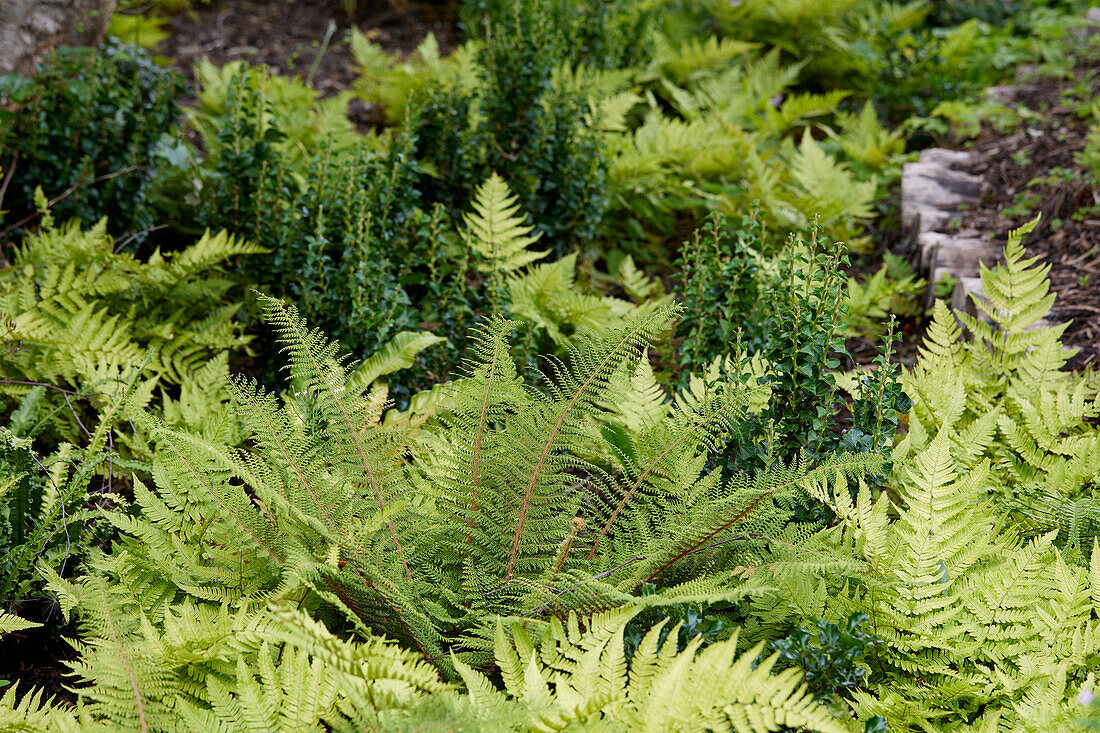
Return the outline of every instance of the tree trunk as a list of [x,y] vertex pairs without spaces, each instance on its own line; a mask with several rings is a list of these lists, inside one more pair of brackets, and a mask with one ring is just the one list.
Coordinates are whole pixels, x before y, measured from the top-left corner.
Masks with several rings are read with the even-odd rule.
[[118,0],[0,0],[0,74],[15,72],[29,77],[34,71],[35,63],[54,46],[96,46],[102,41]]

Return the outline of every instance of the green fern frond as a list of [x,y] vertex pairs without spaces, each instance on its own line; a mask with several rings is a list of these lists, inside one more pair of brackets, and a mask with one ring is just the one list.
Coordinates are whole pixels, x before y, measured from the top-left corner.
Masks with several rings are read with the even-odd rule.
[[77,646],[82,655],[73,665],[73,672],[94,683],[82,693],[92,715],[128,729],[144,731],[171,729],[175,723],[171,700],[175,685],[174,672],[148,652],[144,643],[143,613],[121,589],[110,585],[102,578],[89,577],[70,584],[45,567],[49,588],[60,595],[67,614],[72,612],[72,604],[79,604],[84,641]]
[[[860,716],[881,715],[899,729],[934,726],[939,730],[968,730],[967,721],[994,710],[1005,730],[1021,730],[1031,716],[1027,704],[1040,698],[1051,719],[1060,719],[1066,709],[1065,684],[1087,673],[1089,649],[1100,649],[1093,611],[1092,572],[1067,562],[1053,546],[1057,533],[1052,531],[1024,543],[980,497],[992,477],[985,461],[964,468],[953,460],[955,436],[945,427],[903,458],[891,484],[899,502],[892,506],[886,493],[874,503],[864,485],[853,503],[844,480],[837,480],[830,499],[846,526],[840,545],[851,548],[885,584],[869,588],[851,586],[831,601],[840,615],[858,609],[869,613],[875,633],[885,641],[879,657],[892,669],[883,682],[855,692],[853,706]],[[1056,667],[1066,676],[1055,686],[1047,688]],[[821,498],[829,498],[819,485],[813,492]]]
[[17,686],[11,685],[0,698],[0,729],[17,733],[77,733],[84,729],[73,712],[55,704],[40,690],[28,691],[19,698]]
[[[18,383],[43,382],[83,396],[107,395],[111,400],[129,390],[142,395],[143,404],[174,402],[176,386],[190,404],[212,415],[225,399],[224,376],[229,353],[246,347],[250,339],[243,335],[236,317],[240,305],[226,301],[234,281],[220,271],[229,260],[262,251],[222,233],[205,235],[196,243],[170,256],[154,252],[145,262],[125,253],[115,253],[113,240],[106,234],[106,221],[85,231],[74,223],[59,228],[47,227],[26,238],[16,254],[14,266],[0,276],[0,310],[12,325],[8,338],[22,340],[22,349],[10,351],[0,362],[5,394],[18,397],[28,389]],[[62,407],[75,416],[59,437],[77,444],[82,440],[79,425],[84,413],[73,408],[71,399]],[[143,437],[106,426],[118,447],[128,446],[139,452]],[[57,401],[61,392],[49,392],[49,401]],[[203,422],[191,411],[190,423]]]
[[529,246],[537,241],[540,235],[531,236],[534,227],[524,223],[516,197],[510,192],[504,179],[494,173],[477,189],[471,202],[472,212],[464,215],[467,245],[483,259],[478,266],[485,272],[513,273],[535,261],[549,255],[548,251],[530,251]]
[[[850,729],[815,702],[800,684],[800,673],[794,669],[772,675],[776,655],[759,662],[762,644],[737,656],[737,635],[700,651],[701,636],[677,654],[674,643],[659,644],[661,624],[649,631],[628,668],[624,654],[623,631],[634,612],[622,611],[588,619],[584,631],[572,613],[565,624],[554,620],[541,631],[541,640],[533,639],[522,625],[513,625],[510,636],[498,631],[494,650],[501,668],[511,670],[504,675],[506,693],[531,711],[530,730],[562,730],[572,724],[604,721],[615,730],[703,730],[721,726],[754,733],[794,726],[839,733]],[[681,694],[686,688],[693,691],[692,695]],[[674,628],[669,638],[677,638]]]
[[26,620],[14,615],[0,611],[0,636],[14,632],[41,627],[42,624]]
[[666,36],[658,35],[655,40],[656,44],[653,66],[675,83],[682,84],[695,76],[709,72],[745,55],[761,46],[760,44],[733,39],[710,36],[701,38],[689,37],[674,46]]
[[599,331],[622,322],[622,317],[631,311],[631,305],[625,301],[593,295],[574,287],[576,264],[576,252],[551,263],[537,264],[508,280],[509,306],[511,314],[528,322],[542,330],[559,346],[566,347],[570,340],[568,333],[575,330]]
[[[905,376],[905,391],[914,398],[909,433],[898,447],[902,456],[925,449],[931,438],[947,428],[953,432],[951,453],[955,461],[969,468],[987,462],[992,477],[983,490],[995,497],[1007,515],[1030,534],[1059,529],[1062,545],[1075,553],[1086,553],[1096,532],[1091,499],[1081,494],[1100,480],[1100,432],[1090,422],[1100,411],[1096,386],[1086,377],[1077,377],[1063,369],[1073,352],[1062,347],[1060,337],[1067,324],[1050,326],[1039,323],[1049,314],[1054,296],[1049,292],[1048,265],[1040,265],[1037,258],[1026,258],[1021,240],[1037,221],[1010,233],[1004,264],[982,270],[986,298],[975,301],[982,318],[950,313],[943,303],[937,305],[915,369]],[[973,338],[965,340],[959,322]]]
[[349,390],[361,389],[373,384],[379,378],[413,365],[416,355],[435,344],[446,342],[446,338],[440,337],[428,332],[410,332],[404,331],[397,334],[356,368],[348,384]]
[[858,182],[845,165],[829,157],[814,139],[808,128],[804,133],[800,144],[791,159],[791,171],[797,197],[796,203],[802,210],[816,212],[827,222],[842,216],[850,216],[856,218],[867,218],[871,216],[876,186],[874,181]]

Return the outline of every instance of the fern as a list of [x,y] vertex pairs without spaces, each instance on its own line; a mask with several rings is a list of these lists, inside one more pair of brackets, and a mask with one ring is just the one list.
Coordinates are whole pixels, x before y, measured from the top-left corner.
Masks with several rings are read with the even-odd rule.
[[[806,229],[806,211],[819,213],[831,236],[858,244],[859,219],[869,217],[877,186],[872,169],[861,159],[859,173],[850,169],[832,145],[828,151],[812,138],[815,128],[831,133],[824,120],[836,113],[844,93],[786,96],[798,81],[804,65],[784,63],[777,48],[763,55],[716,65],[709,63],[682,78],[671,78],[658,66],[638,79],[651,84],[667,105],[650,102],[650,110],[638,127],[608,134],[612,139],[610,173],[616,199],[636,215],[658,226],[671,226],[673,211],[714,208],[732,213],[755,199],[762,203],[769,224],[787,232]],[[800,128],[804,135],[799,145],[789,135]],[[869,122],[878,123],[873,117],[861,118],[864,131]],[[890,144],[875,137],[869,144]],[[885,154],[875,167],[887,165]],[[728,43],[730,49],[741,48],[736,41]],[[853,153],[865,153],[862,147],[852,147]],[[673,116],[665,111],[669,105],[677,112]],[[692,51],[692,44],[685,44],[684,52]],[[705,44],[694,51],[700,53],[709,46]],[[712,50],[726,47],[724,41]],[[873,160],[869,151],[863,158]]]
[[17,616],[4,612],[0,612],[0,636],[41,626],[41,624],[23,619]]
[[242,110],[233,108],[238,101],[235,95],[242,87],[258,91],[262,100],[255,111],[258,130],[268,129],[272,124],[284,134],[274,144],[295,171],[304,173],[312,156],[325,146],[334,151],[351,151],[359,137],[347,115],[350,93],[343,93],[321,100],[319,93],[297,78],[272,74],[266,67],[249,65],[241,61],[230,62],[219,68],[204,57],[195,65],[195,75],[198,88],[198,99],[195,105],[184,110],[188,122],[201,136],[210,159],[216,159],[226,142],[218,135],[227,119],[240,115]]
[[349,388],[354,389],[374,384],[382,377],[411,366],[416,355],[432,346],[446,341],[446,339],[427,332],[400,332],[380,349],[358,366],[349,382]]
[[[411,435],[383,425],[379,400],[336,355],[335,347],[299,320],[294,309],[266,299],[273,320],[285,342],[296,394],[280,402],[244,379],[231,382],[238,418],[247,430],[249,450],[243,452],[141,416],[160,445],[153,470],[157,491],[134,485],[141,518],[113,515],[117,527],[142,542],[124,544],[125,561],[184,593],[212,601],[236,601],[261,594],[304,595],[343,617],[359,634],[384,633],[432,657],[461,644],[466,663],[484,664],[485,620],[494,613],[540,616],[596,612],[621,604],[650,606],[738,598],[739,564],[766,556],[768,538],[791,537],[785,508],[825,471],[854,476],[881,464],[877,456],[844,456],[813,469],[807,464],[778,467],[753,478],[704,473],[707,454],[718,448],[748,401],[760,399],[759,389],[747,390],[732,376],[696,389],[694,396],[667,403],[639,362],[676,315],[675,309],[638,310],[601,333],[574,336],[563,359],[550,358],[540,389],[525,387],[510,355],[512,322],[496,317],[478,333],[464,376],[447,386],[434,418]],[[627,403],[608,399],[626,375],[641,393]],[[643,599],[634,595],[647,582],[660,591]],[[633,409],[644,409],[647,422],[632,425]]]
[[960,465],[974,466],[982,459],[988,459],[993,477],[986,489],[1026,532],[1037,533],[1059,528],[1063,542],[1076,553],[1086,553],[1098,531],[1098,507],[1092,494],[1100,476],[1100,433],[1089,421],[1100,414],[1097,389],[1087,376],[1077,377],[1062,370],[1072,352],[1062,348],[1059,338],[1066,326],[1042,325],[1054,301],[1046,276],[1049,267],[1036,265],[1036,258],[1025,258],[1021,240],[1032,225],[1010,233],[1003,265],[981,270],[985,297],[974,301],[982,319],[958,313],[957,319],[974,340],[964,340],[956,318],[939,302],[916,368],[906,376],[906,391],[915,397],[908,436],[898,447],[902,453],[922,450],[933,435],[948,427],[960,436],[951,452]]
[[651,314],[672,302],[667,298],[650,298],[636,305],[622,299],[589,293],[576,286],[577,254],[573,253],[551,263],[536,264],[509,278],[507,282],[509,309],[512,316],[522,319],[532,327],[546,334],[554,344],[567,349],[575,332],[603,333],[622,324],[630,317]]
[[502,691],[476,669],[454,660],[469,693],[461,697],[445,693],[441,699],[426,698],[408,710],[379,715],[368,709],[356,709],[346,728],[381,727],[389,730],[440,729],[457,718],[482,729],[544,731],[569,730],[666,730],[699,731],[723,728],[755,733],[797,726],[827,732],[851,730],[808,697],[796,669],[772,674],[775,655],[758,664],[761,646],[737,656],[737,636],[699,651],[700,638],[678,654],[673,643],[660,644],[664,623],[650,629],[629,668],[624,654],[623,631],[634,612],[615,611],[582,620],[571,614],[565,623],[554,620],[547,624],[527,625],[498,623],[493,652],[504,683]]
[[[38,234],[29,236],[14,256],[14,266],[0,278],[0,309],[9,323],[6,339],[10,347],[0,356],[3,390],[11,399],[25,396],[36,383],[50,388],[40,409],[53,405],[58,412],[48,439],[78,443],[91,435],[84,424],[97,422],[84,407],[89,401],[109,402],[130,388],[142,408],[156,400],[181,424],[200,426],[225,394],[223,385],[229,353],[245,348],[249,340],[234,319],[240,306],[227,299],[234,282],[219,270],[230,259],[263,251],[222,234],[204,236],[195,244],[169,257],[156,251],[146,262],[115,251],[104,221],[83,232],[76,223],[57,228],[47,224]],[[110,436],[131,444],[120,431]],[[174,399],[176,385],[180,396]]]
[[372,42],[357,29],[352,29],[349,38],[350,49],[357,65],[358,77],[354,84],[356,95],[366,101],[380,105],[387,121],[393,124],[404,122],[408,109],[424,100],[433,84],[453,86],[459,90],[467,90],[475,86],[480,69],[475,62],[477,48],[475,43],[466,43],[445,58],[441,56],[439,45],[433,34],[428,33],[411,56],[403,60],[397,55],[388,53],[379,45]]
[[875,197],[876,185],[874,181],[857,182],[844,165],[830,158],[813,139],[808,129],[804,133],[796,153],[791,156],[793,182],[795,186],[796,197],[793,203],[799,211],[812,211],[818,213],[826,225],[834,224],[843,217],[868,218],[872,215],[871,205]]
[[464,216],[468,228],[467,243],[485,262],[484,267],[490,272],[511,273],[547,255],[548,251],[536,252],[529,251],[528,247],[539,239],[539,235],[530,236],[534,228],[523,223],[522,217],[518,216],[519,205],[503,179],[494,174],[476,190],[471,205],[473,212]]
[[[988,464],[966,468],[954,462],[951,447],[958,437],[945,427],[922,449],[900,462],[893,487],[901,503],[893,506],[885,493],[875,503],[862,483],[854,502],[844,481],[817,495],[831,500],[845,527],[840,543],[850,548],[883,583],[864,589],[852,585],[828,603],[839,616],[857,609],[870,614],[873,631],[885,641],[876,677],[867,689],[854,691],[853,706],[860,716],[883,715],[897,730],[970,730],[968,723],[979,715],[999,721],[1003,729],[1022,729],[1025,720],[1065,720],[1073,715],[1067,688],[1083,682],[1100,643],[1088,569],[1070,565],[1052,545],[1055,532],[1024,542],[979,498],[989,481]],[[1028,700],[1040,701],[1039,710],[1029,709]],[[889,514],[896,511],[899,519],[892,523]]]
[[379,638],[363,644],[341,640],[290,603],[275,601],[268,605],[254,600],[237,605],[198,603],[189,598],[177,603],[136,595],[124,578],[87,577],[71,584],[53,575],[50,586],[59,596],[65,613],[79,615],[82,640],[76,644],[80,657],[72,666],[81,681],[75,710],[58,701],[44,702],[39,693],[31,692],[17,705],[13,690],[0,699],[0,719],[15,730],[95,730],[101,726],[119,729],[153,731],[212,731],[325,730],[325,721],[340,718],[338,710],[350,700],[367,700],[376,709],[407,706],[418,697],[450,690],[426,661]]
[[[7,485],[0,487],[0,605],[18,608],[15,604],[38,600],[42,595],[36,565],[47,565],[61,572],[75,572],[91,548],[103,541],[105,523],[95,508],[97,502],[118,500],[107,480],[96,481],[94,477],[108,466],[108,458],[102,448],[81,450],[63,443],[54,454],[39,457],[28,439],[21,439],[5,428],[0,428],[0,464],[8,475]],[[41,624],[19,619],[0,610],[0,633],[33,627]]]
[[583,619],[571,614],[564,623],[497,623],[493,646],[504,689],[458,659],[453,660],[466,689],[462,694],[439,680],[431,664],[379,638],[360,643],[341,640],[308,616],[287,603],[254,604],[238,609],[185,602],[164,607],[158,616],[130,613],[125,591],[94,577],[73,585],[54,582],[68,612],[79,610],[84,636],[81,659],[73,666],[83,680],[76,709],[31,692],[17,703],[14,689],[0,698],[0,718],[10,729],[27,731],[92,730],[104,727],[151,731],[263,731],[448,729],[461,722],[479,729],[545,731],[566,729],[703,731],[723,727],[755,733],[797,726],[827,732],[852,730],[809,697],[796,669],[773,673],[776,655],[760,661],[761,644],[738,655],[737,635],[700,651],[700,638],[678,653],[673,642],[663,643],[664,622],[649,630],[629,666],[624,651],[624,628],[637,611],[619,610]]
[[713,36],[702,38],[689,37],[675,47],[665,35],[657,35],[654,58],[651,64],[657,71],[679,85],[695,76],[703,75],[712,70],[727,65],[729,61],[736,59],[759,47],[758,44]]

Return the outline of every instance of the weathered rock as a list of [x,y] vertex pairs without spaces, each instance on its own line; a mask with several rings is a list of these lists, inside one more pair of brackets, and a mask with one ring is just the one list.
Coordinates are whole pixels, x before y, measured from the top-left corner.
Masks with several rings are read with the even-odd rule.
[[951,151],[940,149],[931,149],[923,152],[918,162],[904,164],[902,178],[902,214],[903,226],[910,229],[917,228],[922,231],[939,229],[957,214],[959,205],[976,202],[980,196],[982,179],[957,169],[971,158],[965,151]]
[[103,39],[118,0],[0,0],[0,74],[9,73],[32,74],[36,62],[49,50],[60,45],[80,46],[97,45]]
[[971,153],[944,149],[930,149],[923,152],[918,162],[904,165],[902,177],[902,220],[905,227],[916,232],[920,270],[930,273],[928,297],[929,306],[934,296],[936,283],[946,272],[959,279],[952,297],[952,304],[969,308],[968,293],[981,288],[977,278],[979,262],[984,260],[990,265],[998,259],[999,249],[988,241],[974,237],[962,237],[945,233],[954,227],[951,222],[959,217],[960,207],[977,203],[981,195],[981,179],[960,169],[971,161]]
[[1004,85],[998,86],[990,87],[985,90],[986,97],[992,101],[1006,105],[1010,105],[1017,102],[1028,94],[1033,93],[1039,88],[1035,85]]
[[1082,43],[1090,37],[1100,32],[1100,7],[1092,7],[1085,13],[1086,24],[1081,28],[1071,30]]
[[984,261],[989,267],[999,259],[1001,250],[998,246],[988,240],[970,237],[959,237],[933,231],[929,231],[918,234],[918,243],[920,247],[922,269],[930,270],[939,267],[948,268],[956,277],[976,276],[979,271],[979,263]]
[[965,312],[971,315],[977,315],[976,310],[971,295],[975,295],[980,296],[983,291],[980,279],[976,277],[964,277],[958,279],[951,295],[950,304],[951,308],[958,311]]
[[[952,308],[976,315],[972,296],[982,298],[983,290],[979,276],[981,262],[990,268],[1001,259],[1000,245],[975,236],[973,231],[958,233],[952,223],[959,215],[960,206],[980,201],[982,180],[962,170],[972,161],[970,152],[941,149],[930,149],[922,152],[918,162],[904,165],[902,175],[902,225],[915,232],[919,269],[929,274],[928,305],[933,301],[936,284],[947,273],[957,279],[949,302]],[[1016,69],[1016,85],[989,88],[985,91],[989,98],[1005,104],[1012,103],[1036,88],[1020,84],[1035,77],[1036,66],[1023,64]],[[1092,35],[1100,32],[1100,7],[1093,7],[1086,14],[1086,23],[1081,38],[1082,42]],[[1044,320],[1034,327],[1052,325]]]

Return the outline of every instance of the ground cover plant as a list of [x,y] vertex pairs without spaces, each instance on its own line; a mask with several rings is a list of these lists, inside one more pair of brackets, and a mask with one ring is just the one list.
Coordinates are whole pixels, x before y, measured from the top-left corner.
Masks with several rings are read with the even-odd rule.
[[[242,44],[186,70],[190,91],[156,53],[187,46],[170,32],[224,12],[198,3],[144,32],[144,6],[127,5],[112,27],[150,52],[112,40],[99,50],[58,50],[33,77],[0,77],[0,313],[6,334],[0,360],[0,725],[10,730],[398,730],[1075,731],[1090,725],[1100,647],[1100,432],[1100,382],[1066,343],[1049,267],[1027,250],[1046,218],[1007,233],[1000,262],[982,268],[983,295],[958,312],[940,300],[923,315],[927,284],[890,245],[899,166],[921,145],[1043,116],[976,100],[1021,63],[1064,78],[1066,115],[1094,115],[1080,3],[958,3],[473,0],[450,7],[453,31],[393,50],[383,32],[328,26],[312,57],[254,66]],[[1093,165],[1095,134],[1085,131],[1073,164],[1045,174],[1005,216],[1030,218],[1048,182],[1069,188]]]

